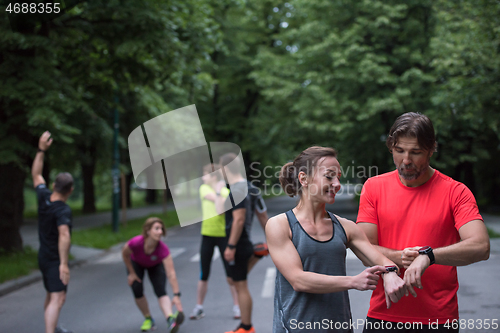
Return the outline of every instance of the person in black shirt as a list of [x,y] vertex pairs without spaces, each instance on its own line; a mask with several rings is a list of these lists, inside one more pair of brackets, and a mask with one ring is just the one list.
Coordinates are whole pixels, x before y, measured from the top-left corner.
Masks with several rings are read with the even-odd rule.
[[253,245],[250,239],[250,231],[254,213],[256,214],[259,221],[264,229],[268,219],[267,210],[257,188],[252,185],[242,176],[240,163],[240,159],[235,154],[229,153],[222,156],[220,160],[220,164],[224,169],[230,189],[229,197],[225,199],[221,198],[220,191],[225,184],[224,180],[216,185],[216,199],[215,203],[217,212],[225,212],[226,222],[226,230],[227,246],[223,254],[224,260],[228,263],[229,271],[229,276],[233,281],[236,288],[241,312],[241,323],[234,331],[230,331],[225,333],[256,333],[251,323],[252,299],[248,288],[247,279],[248,272],[258,259],[254,255]]
[[44,307],[45,329],[47,333],[55,333],[70,332],[57,325],[59,315],[66,298],[67,287],[70,277],[68,258],[71,241],[72,216],[70,207],[65,203],[73,190],[73,179],[70,173],[59,173],[53,185],[53,193],[48,189],[42,174],[45,153],[52,143],[51,134],[46,130],[39,139],[38,150],[32,165],[32,171],[33,185],[37,193],[38,205],[38,221],[39,241],[40,245],[38,255],[39,267],[42,273],[44,285],[47,292]]

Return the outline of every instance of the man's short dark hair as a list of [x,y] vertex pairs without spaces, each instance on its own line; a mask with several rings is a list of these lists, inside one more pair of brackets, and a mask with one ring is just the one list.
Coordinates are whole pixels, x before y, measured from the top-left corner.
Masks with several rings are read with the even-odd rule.
[[233,153],[228,153],[223,155],[220,159],[220,163],[221,167],[227,167],[228,170],[233,174],[241,174],[240,167],[240,161],[241,160],[237,159],[237,155]]
[[54,191],[59,193],[63,195],[70,193],[74,183],[73,178],[71,174],[67,172],[63,172],[58,174],[54,182]]
[[420,113],[412,112],[408,112],[398,117],[392,126],[386,141],[387,146],[391,152],[395,145],[397,144],[400,137],[409,137],[416,138],[420,147],[421,148],[428,151],[437,151],[437,146],[434,128],[431,120],[426,116]]

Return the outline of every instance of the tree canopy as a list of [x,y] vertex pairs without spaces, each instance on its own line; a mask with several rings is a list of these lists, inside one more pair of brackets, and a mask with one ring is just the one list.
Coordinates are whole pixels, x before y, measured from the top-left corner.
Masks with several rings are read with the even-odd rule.
[[[251,173],[269,166],[281,166],[311,144],[337,147],[341,164],[378,168],[379,174],[394,168],[384,144],[385,136],[397,116],[408,111],[422,112],[431,118],[436,129],[439,147],[433,162],[438,169],[471,187],[481,205],[496,206],[500,201],[500,177],[493,166],[500,165],[500,56],[500,3],[494,0],[464,1],[438,0],[386,0],[357,1],[295,0],[274,2],[267,0],[111,0],[69,1],[58,15],[6,15],[0,26],[0,249],[20,249],[22,242],[19,235],[23,209],[23,191],[40,133],[49,129],[56,142],[47,155],[44,175],[48,181],[50,169],[74,172],[83,180],[84,212],[95,211],[95,176],[111,172],[112,110],[117,109],[120,114],[121,169],[127,176],[129,188],[132,179],[126,140],[131,131],[153,117],[190,104],[196,104],[207,141],[232,141],[241,147],[247,164],[261,162],[247,169]],[[364,181],[370,174],[358,176]]]

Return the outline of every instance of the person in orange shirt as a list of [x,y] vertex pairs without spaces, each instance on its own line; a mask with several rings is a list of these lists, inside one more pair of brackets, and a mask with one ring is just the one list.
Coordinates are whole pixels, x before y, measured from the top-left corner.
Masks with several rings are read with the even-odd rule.
[[409,112],[398,117],[390,130],[386,144],[392,154],[396,170],[368,179],[362,190],[357,223],[377,249],[400,267],[407,287],[413,297],[403,297],[396,307],[386,308],[383,288],[380,283],[372,295],[364,333],[393,331],[400,332],[459,332],[450,324],[458,318],[458,304],[457,297],[458,283],[456,266],[463,266],[489,258],[490,246],[487,231],[472,193],[465,185],[450,178],[430,166],[430,160],[437,147],[433,125],[429,118],[419,113]]

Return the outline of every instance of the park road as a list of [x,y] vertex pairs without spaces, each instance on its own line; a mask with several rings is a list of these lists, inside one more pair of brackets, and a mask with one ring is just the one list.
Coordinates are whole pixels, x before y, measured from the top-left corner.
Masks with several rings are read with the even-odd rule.
[[[93,333],[97,332],[116,333],[138,332],[143,319],[134,302],[132,293],[126,282],[126,271],[118,249],[106,255],[81,266],[72,268],[67,300],[60,317],[60,324],[76,333]],[[459,268],[460,289],[459,294],[460,315],[463,320],[474,319],[474,327],[462,329],[459,332],[494,332],[500,330],[484,329],[486,319],[491,324],[494,318],[498,324],[500,317],[500,290],[497,286],[500,281],[500,239],[492,240],[492,252],[490,260]],[[41,280],[0,298],[0,333],[44,333],[43,308],[45,293]],[[186,315],[190,313],[196,302],[196,287],[199,276],[199,265],[200,223],[183,228],[177,227],[169,230],[165,241],[171,249],[182,294],[182,301]],[[223,271],[220,255],[215,253],[205,305],[206,318],[196,321],[186,319],[178,332],[196,332],[219,333],[234,329],[239,324],[237,320],[232,319],[232,302]],[[272,332],[273,300],[275,268],[270,258],[266,257],[259,262],[249,275],[249,286],[253,299],[253,323],[257,332],[265,333]],[[369,304],[370,292],[350,291],[351,305],[354,323],[360,323],[365,318]],[[355,219],[357,209],[350,194],[345,193],[338,195],[337,202],[331,207],[332,211],[350,219]],[[158,332],[167,332],[167,325],[161,314],[149,281],[145,285],[145,294],[148,299],[151,312],[157,323]],[[279,197],[267,201],[269,215],[273,216],[293,207],[297,200],[285,197]],[[354,275],[362,271],[364,267],[359,260],[350,252],[347,258],[347,274]],[[253,242],[264,241],[264,234],[258,223],[254,221],[252,236]],[[355,326],[355,332],[361,332],[362,326]],[[483,324],[483,329],[479,329],[479,323]],[[168,294],[172,292],[168,286]]]

